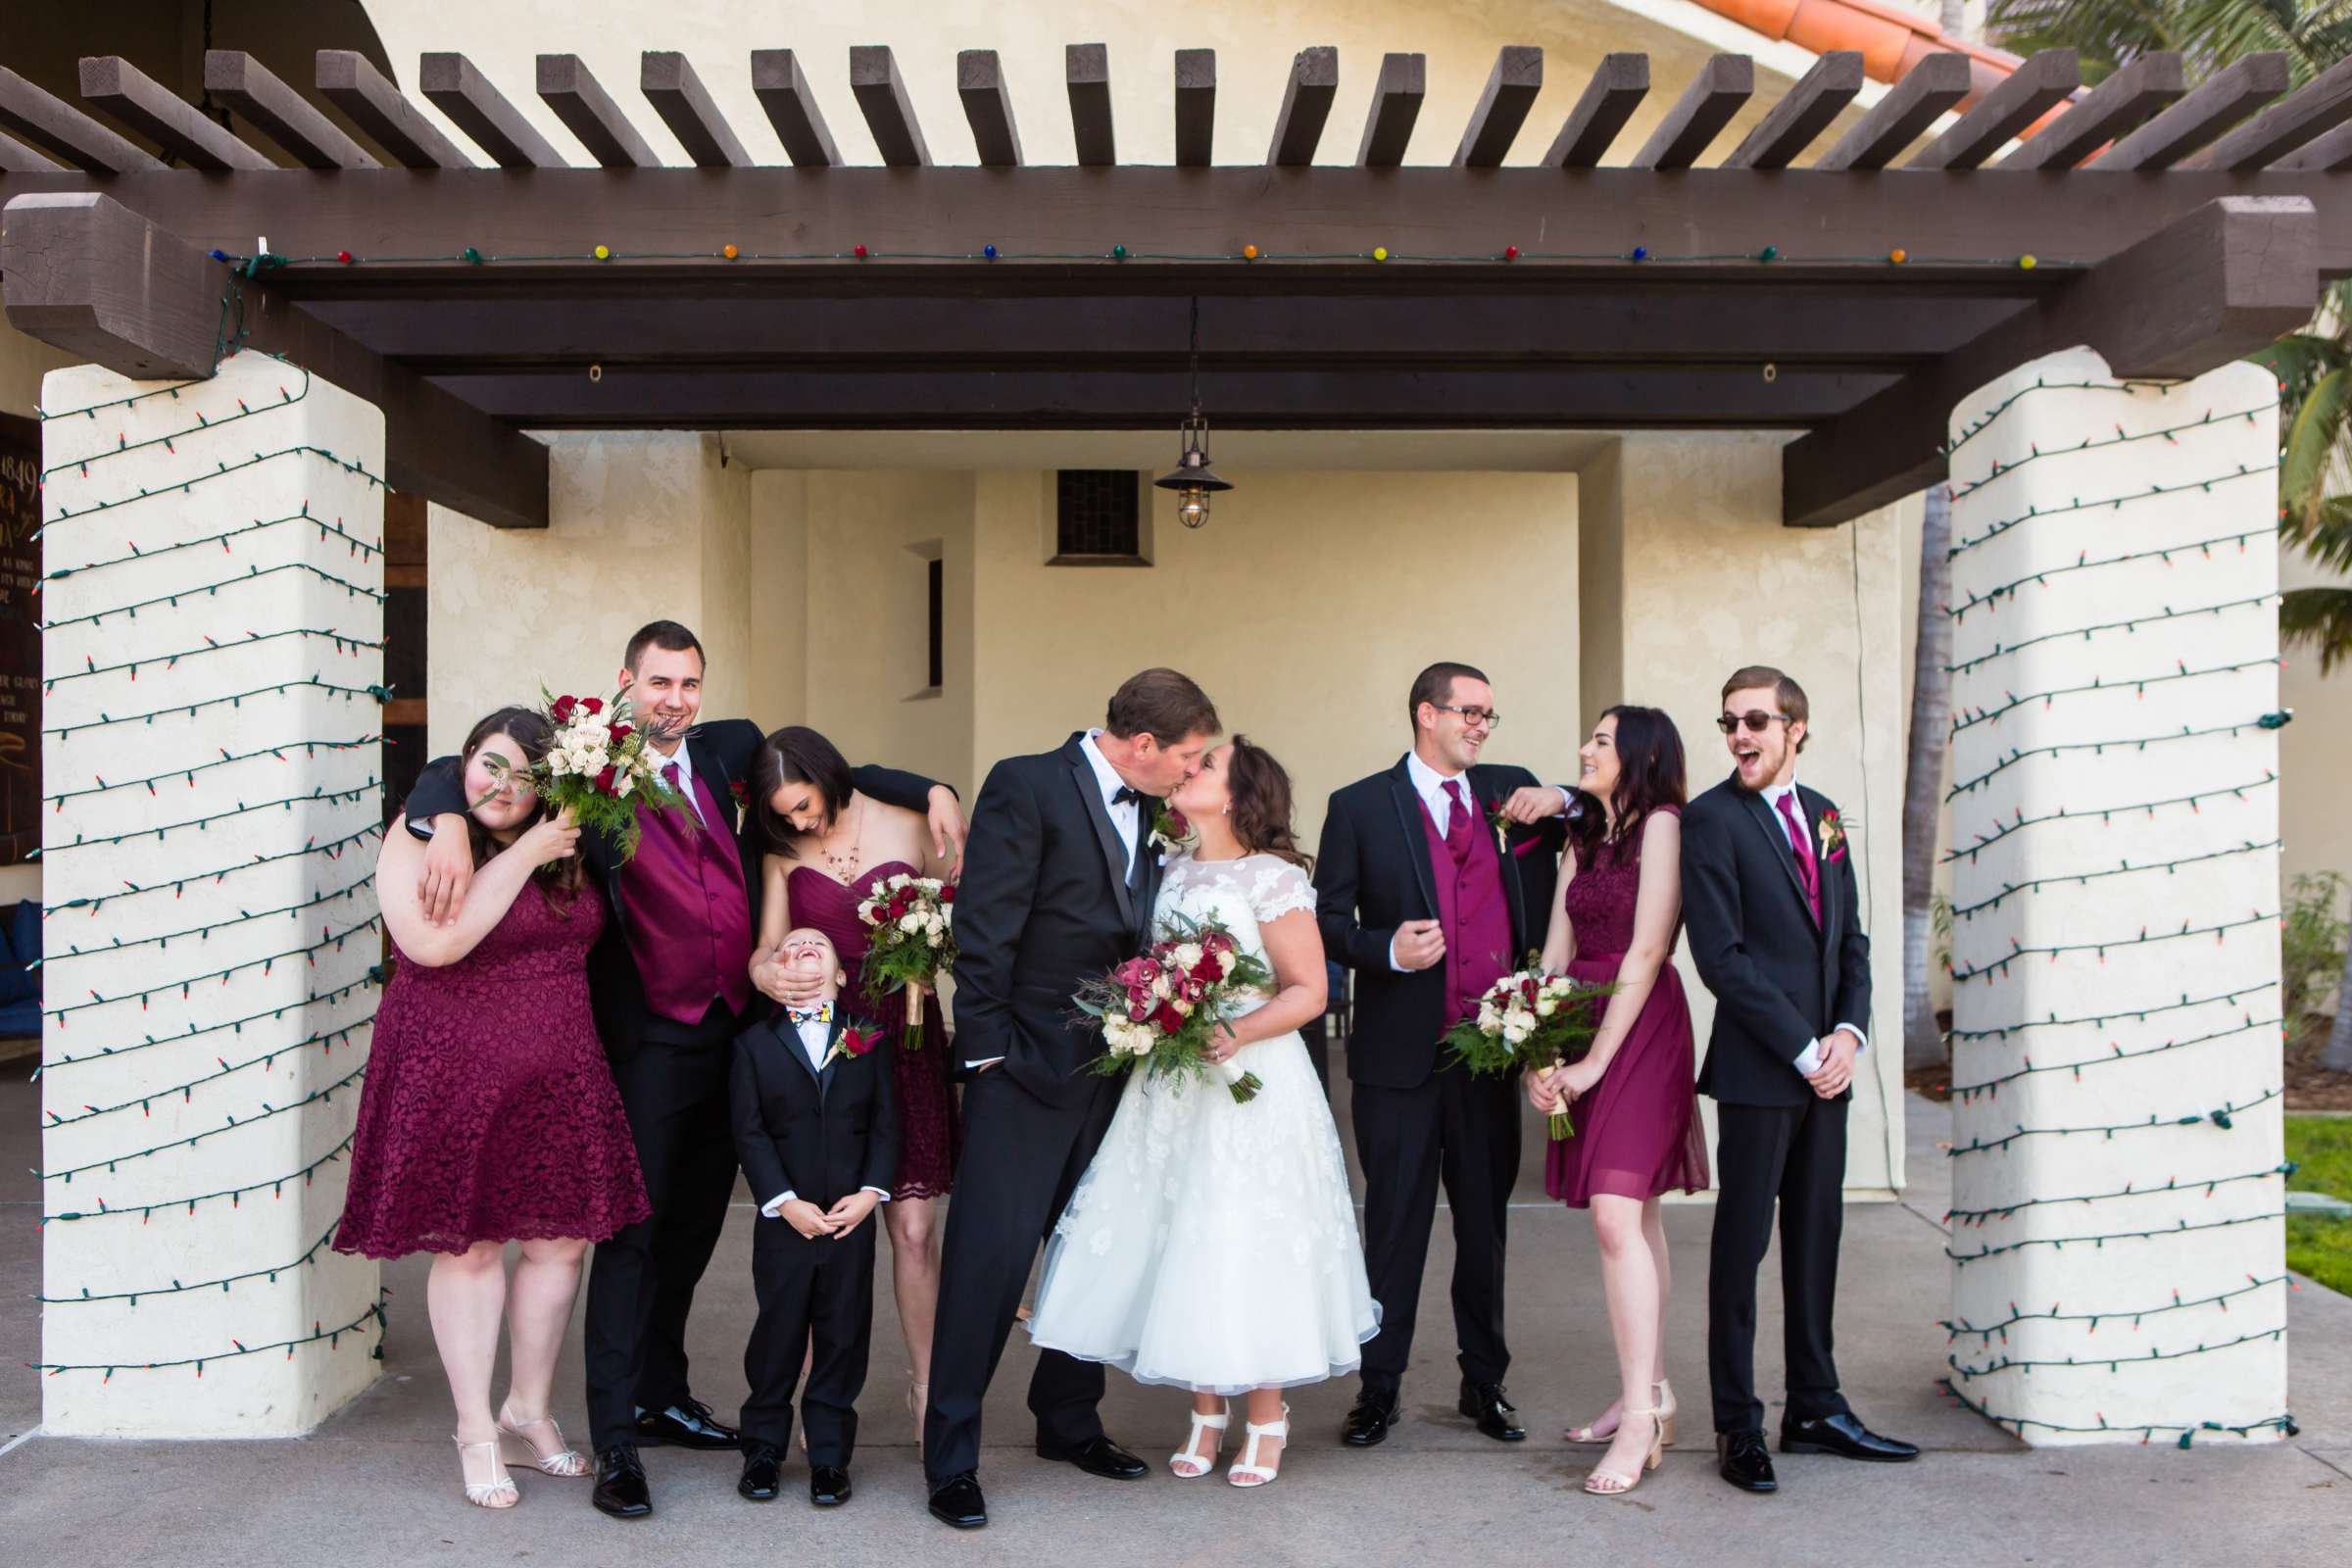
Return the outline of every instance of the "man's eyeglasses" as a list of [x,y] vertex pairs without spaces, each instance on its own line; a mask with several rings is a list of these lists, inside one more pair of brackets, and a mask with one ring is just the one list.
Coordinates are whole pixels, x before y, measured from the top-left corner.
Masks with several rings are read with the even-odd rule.
[[1715,722],[1722,733],[1730,735],[1742,724],[1751,733],[1761,734],[1775,721],[1788,721],[1790,716],[1785,713],[1751,710],[1742,714],[1721,713]]
[[1500,722],[1500,714],[1489,709],[1444,704],[1432,704],[1438,710],[1451,712],[1460,716],[1467,725],[1492,729],[1498,727]]

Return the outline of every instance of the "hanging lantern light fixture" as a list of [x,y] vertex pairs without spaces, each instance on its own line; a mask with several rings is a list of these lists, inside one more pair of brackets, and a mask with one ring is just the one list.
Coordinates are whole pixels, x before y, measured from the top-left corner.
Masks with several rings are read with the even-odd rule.
[[1212,494],[1233,488],[1231,483],[1213,473],[1205,447],[1206,424],[1200,404],[1198,375],[1199,306],[1197,296],[1191,301],[1191,337],[1189,359],[1191,389],[1190,410],[1180,428],[1181,448],[1176,469],[1154,480],[1155,487],[1174,491],[1178,499],[1178,519],[1189,529],[1200,529],[1207,521]]

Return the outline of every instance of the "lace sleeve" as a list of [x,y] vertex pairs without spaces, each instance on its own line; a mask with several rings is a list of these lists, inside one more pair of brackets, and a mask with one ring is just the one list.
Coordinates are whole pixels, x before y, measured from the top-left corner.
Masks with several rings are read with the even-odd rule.
[[1267,856],[1256,868],[1250,889],[1250,903],[1253,915],[1261,924],[1297,911],[1314,912],[1317,898],[1310,880],[1301,868],[1286,860]]

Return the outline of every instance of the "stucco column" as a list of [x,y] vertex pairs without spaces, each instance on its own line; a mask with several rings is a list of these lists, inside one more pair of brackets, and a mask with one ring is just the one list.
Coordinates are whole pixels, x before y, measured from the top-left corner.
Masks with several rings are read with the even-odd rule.
[[199,384],[137,383],[91,366],[52,371],[43,381],[45,926],[42,1113],[44,1430],[73,1435],[260,1437],[306,1431],[373,1379],[380,1337],[377,1268],[324,1246],[340,1210],[382,955],[371,875],[380,830],[382,419],[377,410],[293,366],[246,353]]
[[2286,1430],[2280,1087],[2276,492],[2277,386],[2263,370],[2239,363],[2186,383],[2119,383],[2096,354],[2078,349],[2029,365],[1965,401],[1952,415],[1954,685],[1953,789],[1954,1148],[1952,1392],[2033,1444],[2276,1440]]

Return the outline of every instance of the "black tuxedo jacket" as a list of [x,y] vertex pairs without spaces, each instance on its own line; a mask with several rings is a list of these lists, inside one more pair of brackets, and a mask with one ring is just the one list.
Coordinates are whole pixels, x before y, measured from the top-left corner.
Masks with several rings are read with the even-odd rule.
[[[1411,1090],[1427,1080],[1441,1060],[1440,1039],[1448,1025],[1445,964],[1403,974],[1391,968],[1390,946],[1397,928],[1407,920],[1439,918],[1440,908],[1421,806],[1402,758],[1394,767],[1338,790],[1330,799],[1315,869],[1319,923],[1326,952],[1357,973],[1354,1023],[1347,1052],[1348,1078],[1378,1087]],[[1544,941],[1565,831],[1565,819],[1554,817],[1530,828],[1512,824],[1498,858],[1512,931],[1512,952],[1501,956],[1507,969]],[[1481,763],[1467,773],[1473,808],[1483,818],[1516,789],[1539,781],[1523,767]]]
[[[900,1132],[888,1043],[879,1043],[860,1056],[833,1055],[820,1074],[811,1066],[782,1007],[769,1020],[749,1027],[734,1040],[729,1103],[735,1149],[756,1202],[764,1203],[787,1190],[823,1209],[868,1186],[890,1192],[898,1174]],[[846,1008],[836,1003],[827,1054],[850,1024]]]
[[[649,1018],[642,981],[628,946],[625,909],[618,885],[624,870],[618,840],[611,835],[583,832],[579,848],[591,878],[605,895],[609,919],[587,961],[595,1025],[609,1054],[623,1055],[639,1046]],[[763,886],[760,863],[764,847],[753,829],[747,802],[736,797],[735,785],[749,786],[749,772],[764,734],[748,719],[723,719],[693,726],[683,738],[694,776],[710,785],[724,821],[710,826],[734,837],[743,868],[755,940],[760,926]],[[412,831],[429,838],[429,819],[442,814],[464,814],[467,808],[459,758],[447,757],[433,760],[422,771],[404,810]],[[854,771],[854,786],[875,800],[925,812],[933,781],[894,769],[866,766]]]
[[1056,752],[1003,760],[991,770],[975,804],[956,902],[956,1058],[960,1075],[963,1062],[1003,1057],[1002,1070],[1037,1099],[1059,1105],[1083,1101],[1099,1082],[1084,1069],[1103,1049],[1096,1024],[1073,1005],[1079,984],[1132,957],[1147,941],[1159,880],[1159,859],[1149,839],[1159,801],[1146,797],[1140,803],[1141,884],[1130,888],[1126,850],[1111,821],[1079,732]]
[[[1697,1090],[1727,1103],[1792,1106],[1813,1099],[1813,1091],[1792,1065],[1810,1042],[1827,1036],[1842,1021],[1867,1029],[1871,995],[1868,939],[1862,928],[1851,846],[1838,859],[1820,858],[1823,914],[1818,928],[1813,921],[1784,824],[1758,794],[1740,788],[1734,777],[1691,800],[1683,816],[1681,875],[1685,923],[1694,966],[1718,1004]],[[1819,824],[1834,803],[1800,784],[1796,793],[1819,858]]]

